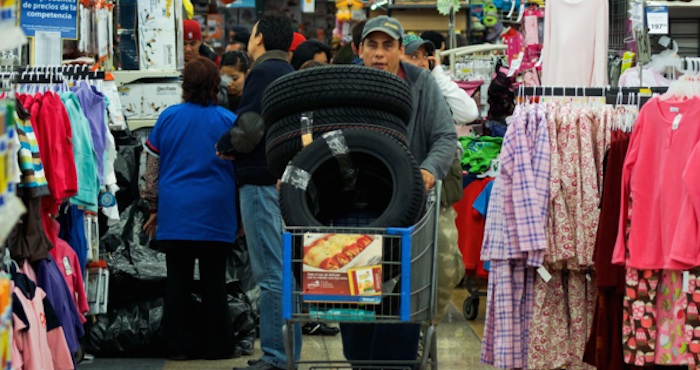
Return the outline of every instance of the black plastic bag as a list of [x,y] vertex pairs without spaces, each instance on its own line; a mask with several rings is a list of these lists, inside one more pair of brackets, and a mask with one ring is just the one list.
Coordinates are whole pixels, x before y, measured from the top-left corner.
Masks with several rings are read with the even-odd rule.
[[[234,291],[230,288],[227,297],[229,316],[227,327],[228,336],[233,344],[245,351],[252,351],[255,339],[255,333],[257,326],[257,322],[253,311],[247,296],[240,291],[240,286],[235,282],[232,287]],[[202,297],[197,293],[192,294],[193,306],[191,315],[195,317],[202,317]],[[196,342],[204,342],[203,338],[196,338]],[[195,331],[195,335],[204,333]]]
[[227,268],[226,279],[227,285],[234,283],[238,283],[240,291],[244,292],[248,299],[253,310],[257,312],[260,290],[255,281],[250,264],[250,259],[245,236],[237,236],[233,249],[229,254],[227,261]]
[[[107,262],[110,273],[110,303],[122,304],[136,300],[147,298],[163,297],[165,292],[165,281],[167,274],[165,255],[149,247],[150,239],[143,231],[143,225],[149,216],[148,207],[142,199],[138,198],[121,213],[119,223],[111,227],[101,239],[101,247],[110,253]],[[136,285],[139,289],[133,289]]]
[[165,342],[161,327],[161,323],[163,315],[163,302],[161,298],[151,300],[135,302],[116,309],[110,309],[109,313],[104,315],[96,315],[94,321],[90,320],[85,324],[85,336],[80,340],[82,348],[87,352],[98,356],[109,357],[120,357],[124,356],[137,357],[160,357],[166,354]]
[[117,149],[118,153],[114,163],[114,168],[117,179],[117,184],[120,189],[115,195],[119,208],[120,213],[135,201],[140,198],[138,185],[139,181],[139,171],[140,159],[143,148],[142,144],[135,138],[130,136],[118,137]]

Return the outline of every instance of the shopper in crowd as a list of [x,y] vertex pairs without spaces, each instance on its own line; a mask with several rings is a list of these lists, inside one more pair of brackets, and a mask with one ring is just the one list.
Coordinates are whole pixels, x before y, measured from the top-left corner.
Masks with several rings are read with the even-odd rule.
[[221,66],[220,70],[221,76],[221,81],[218,94],[218,104],[228,109],[233,112],[237,112],[241,98],[246,76],[250,67],[249,59],[246,53],[242,51],[231,51],[223,54],[221,58]]
[[[146,187],[142,195],[149,205],[150,216],[144,227],[146,234],[157,239],[166,256],[167,275],[163,319],[163,326],[171,360],[184,360],[193,358],[220,359],[233,357],[235,346],[227,331],[229,319],[225,280],[227,255],[233,247],[237,232],[236,199],[236,179],[233,164],[220,159],[211,150],[221,132],[233,127],[236,115],[216,105],[220,77],[218,69],[212,61],[203,57],[196,57],[185,65],[182,86],[184,103],[169,107],[159,117],[146,143],[147,159]],[[199,261],[199,269],[203,320],[192,320],[192,293],[195,259]],[[207,184],[204,192],[202,184]]]
[[[453,289],[462,279],[465,271],[462,256],[458,246],[458,232],[455,221],[457,216],[456,212],[451,206],[461,199],[462,191],[461,146],[459,142],[455,142],[454,171],[450,171],[443,181],[441,208],[439,219],[438,250],[437,289],[437,323],[441,319],[450,301]],[[430,72],[435,79],[451,111],[453,122],[460,125],[471,123],[479,117],[479,112],[475,101],[451,79],[443,69],[436,55],[435,47],[432,42],[421,38],[414,34],[403,35],[404,54],[400,57],[403,62],[414,65]]]
[[239,31],[241,32],[237,32],[234,36],[234,41],[236,42],[240,42],[246,49],[251,35],[250,32],[244,31]]
[[307,40],[299,45],[293,53],[291,60],[292,67],[296,70],[300,68],[302,64],[310,60],[313,60],[325,64],[329,63],[331,56],[330,48],[325,44],[317,40]]
[[246,45],[241,42],[235,41],[233,41],[226,46],[225,52],[236,51],[241,51],[246,52],[247,50]]
[[362,65],[363,63],[359,50],[362,39],[362,33],[367,20],[363,20],[354,24],[351,29],[352,41],[352,47],[353,53],[357,56],[352,62],[352,64]]
[[[284,338],[281,333],[284,322],[282,315],[282,237],[283,229],[276,178],[271,174],[267,166],[264,144],[264,125],[241,126],[238,130],[227,131],[219,141],[217,148],[218,154],[224,158],[233,159],[239,186],[241,212],[253,274],[261,290],[259,305],[260,315],[260,344],[263,354],[260,360],[252,360],[247,370],[269,370],[286,368]],[[251,112],[261,114],[261,103],[263,92],[276,79],[294,71],[289,62],[288,53],[293,37],[290,19],[281,13],[264,13],[253,28],[248,47],[252,63],[251,69],[246,79],[239,107],[239,116]],[[238,136],[256,137],[258,143],[251,143],[249,139],[247,144],[255,147],[249,152],[239,152],[228,144],[236,141]],[[298,360],[301,352],[301,330],[299,325],[293,325],[294,337],[293,349],[294,360]]]
[[289,60],[291,61],[293,54],[297,47],[307,40],[305,36],[298,32],[294,32],[292,42],[289,49]]
[[429,71],[435,79],[451,110],[454,123],[462,125],[475,121],[479,116],[479,112],[476,103],[467,93],[467,92],[459,87],[444,70],[440,63],[439,58],[436,54],[436,48],[431,41],[425,40],[414,34],[408,34],[403,36],[404,53],[400,59],[405,63],[409,63]]
[[[394,74],[405,80],[411,88],[413,109],[410,121],[407,127],[411,151],[420,166],[426,189],[433,189],[436,180],[442,180],[449,171],[454,158],[457,138],[449,109],[436,82],[427,70],[400,61],[404,48],[402,42],[403,26],[395,19],[384,15],[368,20],[363,30],[359,51],[365,66],[384,70]],[[420,324],[393,325],[389,324],[342,324],[341,329],[345,356],[350,362],[362,360],[378,361],[383,360],[390,360],[395,362],[415,360],[418,350]],[[402,366],[409,367],[408,363]]]
[[183,43],[185,63],[195,59],[200,55],[209,59],[216,63],[218,68],[220,59],[216,52],[207,45],[203,43],[200,23],[194,20],[183,20],[183,34],[184,38]]
[[352,46],[353,48],[352,42],[348,42],[340,47],[333,55],[331,63],[334,64],[352,64],[357,57],[352,50]]
[[310,60],[305,62],[300,66],[299,70],[302,70],[312,68],[319,67],[327,65],[327,63],[322,63],[315,60]]
[[424,31],[420,36],[423,40],[430,41],[438,51],[444,51],[446,48],[446,40],[444,36],[440,33],[436,31]]

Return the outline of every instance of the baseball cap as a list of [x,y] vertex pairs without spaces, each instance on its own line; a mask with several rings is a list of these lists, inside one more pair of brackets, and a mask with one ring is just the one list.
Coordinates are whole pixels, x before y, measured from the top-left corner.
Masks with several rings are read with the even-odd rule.
[[299,45],[305,41],[306,41],[306,38],[301,34],[297,32],[293,32],[293,38],[289,51],[295,51],[295,50]]
[[202,34],[200,25],[197,21],[193,20],[183,20],[183,31],[184,40],[190,41],[191,40],[202,40]]
[[409,55],[414,53],[421,46],[425,46],[427,53],[432,55],[436,49],[432,42],[428,40],[423,39],[417,35],[413,34],[407,34],[403,36],[403,43],[405,50],[405,54]]
[[403,28],[400,22],[394,18],[382,15],[374,18],[369,19],[365,25],[362,34],[362,41],[371,33],[376,31],[380,31],[385,33],[394,39],[399,40],[404,32]]

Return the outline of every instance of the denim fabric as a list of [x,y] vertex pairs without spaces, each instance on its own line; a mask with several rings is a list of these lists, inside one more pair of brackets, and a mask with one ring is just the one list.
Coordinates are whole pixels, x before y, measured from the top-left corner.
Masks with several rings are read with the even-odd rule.
[[[275,186],[244,185],[240,189],[240,205],[243,225],[245,230],[252,271],[256,281],[261,289],[259,306],[260,316],[260,342],[263,355],[261,359],[265,362],[277,367],[286,368],[286,360],[282,328],[285,323],[282,317],[282,256],[283,246],[282,237],[283,227],[279,203],[279,194]],[[300,324],[295,324],[294,329],[294,344],[293,348],[295,361],[300,359],[302,340]]]

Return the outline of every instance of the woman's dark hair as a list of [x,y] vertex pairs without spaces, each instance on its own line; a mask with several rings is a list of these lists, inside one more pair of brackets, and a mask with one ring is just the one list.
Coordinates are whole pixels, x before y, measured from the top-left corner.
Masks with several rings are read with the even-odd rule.
[[444,36],[438,32],[434,31],[424,31],[420,36],[422,39],[427,40],[432,42],[435,47],[439,50],[446,42],[446,40]]
[[308,60],[301,65],[299,69],[300,70],[317,67],[325,66],[329,65],[327,63],[323,63],[313,60]]
[[212,104],[216,104],[217,100],[217,94],[220,82],[219,70],[214,62],[207,58],[200,56],[186,64],[183,72],[182,93],[183,101],[191,103],[206,106]]
[[367,20],[365,19],[354,24],[351,29],[352,39],[352,43],[355,47],[358,50],[362,40],[362,33]]
[[263,38],[263,43],[266,51],[277,50],[288,52],[292,42],[293,36],[293,30],[290,18],[287,16],[279,12],[265,12],[260,17],[257,23],[257,30],[256,34],[251,36],[257,36],[257,34],[262,34]]
[[226,66],[230,66],[243,73],[246,73],[250,68],[248,56],[245,52],[238,50],[230,51],[225,53],[221,56],[220,65],[222,67]]
[[326,54],[328,62],[331,60],[331,55],[330,48],[325,44],[317,40],[307,40],[300,44],[295,50],[291,59],[290,63],[295,70],[297,70],[307,61],[312,60],[317,53],[322,52]]

